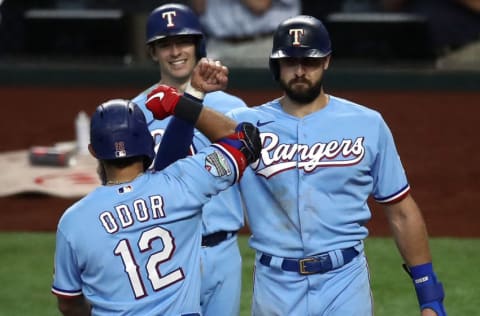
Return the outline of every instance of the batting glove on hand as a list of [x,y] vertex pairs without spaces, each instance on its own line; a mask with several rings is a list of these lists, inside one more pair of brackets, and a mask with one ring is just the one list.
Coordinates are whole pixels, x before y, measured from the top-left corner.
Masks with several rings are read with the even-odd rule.
[[244,145],[239,149],[245,156],[249,165],[259,159],[262,147],[260,136],[260,133],[257,127],[250,123],[240,123],[236,128],[236,134],[238,135],[240,142]]
[[218,141],[219,143],[226,144],[240,151],[246,159],[246,163],[250,164],[254,162],[259,158],[262,147],[258,128],[250,123],[243,122],[238,124],[236,128],[234,133],[223,138]]
[[146,103],[146,107],[152,112],[155,119],[161,120],[171,115],[173,115],[176,107],[181,95],[176,89],[169,86],[164,85],[160,85],[150,92],[147,97]]

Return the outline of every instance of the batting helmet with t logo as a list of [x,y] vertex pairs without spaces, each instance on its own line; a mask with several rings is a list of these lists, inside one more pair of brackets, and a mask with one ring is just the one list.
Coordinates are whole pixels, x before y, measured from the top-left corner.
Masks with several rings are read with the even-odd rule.
[[270,69],[275,79],[279,80],[279,68],[278,59],[290,57],[299,58],[309,57],[310,58],[322,58],[331,54],[331,43],[329,34],[322,22],[314,17],[305,15],[300,15],[283,21],[277,28],[274,35],[272,50],[269,62]]
[[189,7],[181,4],[165,4],[154,9],[150,14],[147,21],[146,30],[146,41],[147,45],[151,44],[156,41],[171,36],[193,36],[197,37],[196,50],[196,57],[199,59],[206,56],[206,48],[204,36],[201,25],[197,16]]

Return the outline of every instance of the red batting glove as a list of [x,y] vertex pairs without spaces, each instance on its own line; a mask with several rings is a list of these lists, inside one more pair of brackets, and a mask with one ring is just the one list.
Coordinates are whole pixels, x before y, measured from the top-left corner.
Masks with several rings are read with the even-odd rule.
[[165,85],[160,85],[148,94],[146,102],[146,106],[153,114],[154,118],[161,120],[169,116],[174,114],[175,108],[179,100],[181,95],[175,88]]

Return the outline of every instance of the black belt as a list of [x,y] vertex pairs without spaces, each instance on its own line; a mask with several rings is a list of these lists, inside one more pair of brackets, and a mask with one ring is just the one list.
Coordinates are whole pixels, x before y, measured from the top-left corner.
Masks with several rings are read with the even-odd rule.
[[[282,259],[281,268],[286,271],[290,271],[297,272],[303,275],[319,273],[325,273],[348,263],[354,259],[357,256],[359,252],[352,247],[350,248],[339,250],[343,258],[343,264],[339,259],[335,265],[332,261],[331,254],[328,253],[322,254],[312,257],[300,259]],[[266,266],[270,266],[272,256],[264,254],[260,258],[260,263]]]
[[202,244],[201,242],[202,247],[211,247],[215,246],[224,241],[234,236],[237,232],[238,231],[220,231],[208,235],[202,236]]

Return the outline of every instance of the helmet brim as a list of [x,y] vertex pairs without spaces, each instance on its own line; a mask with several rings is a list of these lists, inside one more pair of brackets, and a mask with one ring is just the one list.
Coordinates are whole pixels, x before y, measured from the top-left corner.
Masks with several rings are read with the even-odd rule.
[[323,52],[317,49],[306,48],[298,47],[290,48],[279,49],[273,52],[270,56],[271,59],[275,59],[286,58],[290,57],[293,58],[322,58],[327,56],[331,54],[331,51]]
[[174,32],[167,34],[161,34],[154,36],[147,40],[146,44],[150,44],[156,41],[170,37],[181,36],[196,36],[202,38],[204,34],[197,32],[192,31],[194,30],[188,29],[182,29],[184,30]]

